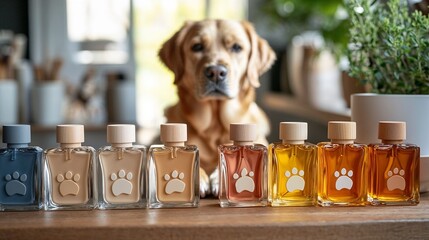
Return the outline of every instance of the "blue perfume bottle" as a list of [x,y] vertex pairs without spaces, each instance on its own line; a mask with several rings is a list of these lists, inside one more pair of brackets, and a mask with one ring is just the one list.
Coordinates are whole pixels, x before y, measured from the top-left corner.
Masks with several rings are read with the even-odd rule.
[[41,209],[42,205],[41,196],[41,173],[42,149],[38,147],[33,147],[29,146],[31,139],[30,125],[5,125],[3,128],[3,141],[8,147],[0,149],[0,210],[4,211],[35,210]]

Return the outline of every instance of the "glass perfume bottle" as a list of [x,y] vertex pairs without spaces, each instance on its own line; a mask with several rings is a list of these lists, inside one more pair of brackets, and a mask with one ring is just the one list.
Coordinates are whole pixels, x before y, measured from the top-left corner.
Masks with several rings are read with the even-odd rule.
[[317,191],[316,182],[316,174],[317,146],[313,144],[305,142],[307,138],[307,123],[303,122],[281,122],[279,134],[283,142],[273,143],[269,145],[269,199],[271,206],[307,206],[315,204]]
[[257,139],[257,128],[256,124],[230,124],[230,138],[234,144],[219,145],[218,149],[220,161],[219,162],[220,175],[219,197],[221,207],[238,207],[267,206],[267,149],[264,145],[252,143]]
[[83,146],[81,145],[84,140],[84,125],[58,125],[56,130],[57,140],[61,147],[45,150],[44,176],[45,210],[65,210],[94,209],[97,196],[95,190],[95,151],[92,147]]
[[148,174],[148,201],[149,208],[191,207],[197,207],[199,203],[199,152],[197,146],[191,145],[185,145],[187,138],[187,125],[176,123],[161,124],[160,137],[164,145],[152,145],[149,151]]
[[103,209],[126,208],[142,208],[146,207],[146,199],[144,185],[144,174],[146,147],[142,146],[133,146],[132,143],[135,142],[135,126],[130,124],[107,125],[107,140],[111,145],[99,149],[98,154],[97,179],[98,177],[98,208]]
[[382,143],[369,145],[370,157],[369,167],[370,171],[370,179],[368,191],[368,200],[373,205],[415,205],[419,203],[419,190],[420,158],[420,148],[413,144],[408,144],[404,143],[406,136],[406,122],[384,121],[379,122],[378,136]]
[[334,205],[343,206],[354,206],[365,205],[367,202],[367,192],[368,172],[367,168],[368,154],[368,147],[363,144],[358,144],[354,143],[356,136],[356,122],[351,122],[332,121],[328,123],[328,137],[332,142],[323,142],[318,144],[318,204],[321,206],[330,206]]
[[38,147],[33,147],[29,146],[31,139],[30,125],[5,125],[3,128],[3,142],[7,143],[7,147],[0,150],[0,210],[4,211],[37,210],[41,209],[42,205],[42,179],[41,172],[42,156],[43,150]]

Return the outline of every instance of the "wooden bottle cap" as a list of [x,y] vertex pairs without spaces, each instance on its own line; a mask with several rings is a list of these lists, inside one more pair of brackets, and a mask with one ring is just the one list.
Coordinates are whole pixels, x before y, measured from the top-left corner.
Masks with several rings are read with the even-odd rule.
[[283,141],[299,141],[301,142],[307,140],[308,134],[308,124],[305,122],[282,122],[280,123],[279,136]]
[[378,138],[384,140],[392,140],[401,141],[406,139],[406,122],[400,121],[381,121],[379,122],[378,133]]
[[187,141],[187,125],[182,123],[167,123],[165,124],[161,124],[160,131],[160,138],[163,143],[183,143]]
[[348,142],[352,141],[356,139],[356,122],[346,121],[330,121],[328,124],[328,138],[337,142]]
[[114,144],[117,144],[132,143],[136,141],[135,126],[136,125],[130,124],[112,124],[107,126],[107,142]]
[[65,125],[57,125],[56,130],[57,143],[74,144],[80,143],[84,142],[84,127],[83,125],[73,124],[69,124]]
[[233,123],[231,124],[230,125],[230,140],[231,140],[235,142],[252,142],[256,140],[257,138],[257,126],[256,124],[246,123]]

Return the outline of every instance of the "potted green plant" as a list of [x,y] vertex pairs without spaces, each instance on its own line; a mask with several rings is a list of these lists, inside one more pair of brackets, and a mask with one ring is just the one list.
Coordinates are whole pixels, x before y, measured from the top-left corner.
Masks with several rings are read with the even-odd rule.
[[[377,142],[377,127],[378,121],[385,120],[407,121],[407,141],[419,145],[421,149],[421,167],[422,173],[429,172],[429,80],[429,17],[424,15],[419,11],[410,11],[406,1],[398,0],[391,0],[384,3],[377,2],[371,5],[371,0],[349,0],[347,7],[351,23],[350,30],[350,40],[348,57],[350,62],[349,74],[353,77],[370,86],[372,93],[368,94],[354,94],[351,99],[352,120],[357,122],[357,141],[365,143]],[[421,174],[422,190],[429,190],[429,174]]]

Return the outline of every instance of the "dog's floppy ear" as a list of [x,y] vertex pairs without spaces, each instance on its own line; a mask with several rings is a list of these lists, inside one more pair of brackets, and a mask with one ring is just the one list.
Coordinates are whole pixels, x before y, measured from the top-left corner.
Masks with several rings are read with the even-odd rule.
[[184,73],[184,58],[182,50],[182,47],[185,36],[188,31],[188,29],[192,26],[194,22],[190,21],[186,21],[184,25],[169,39],[163,44],[158,54],[161,60],[170,70],[174,72],[175,76],[174,84],[176,84],[182,77]]
[[259,76],[265,72],[271,67],[275,60],[276,56],[274,52],[267,42],[267,41],[259,37],[253,27],[250,23],[246,21],[241,21],[242,24],[247,34],[250,41],[251,46],[251,50],[248,63],[247,74],[247,78],[250,83],[253,87],[260,87]]

